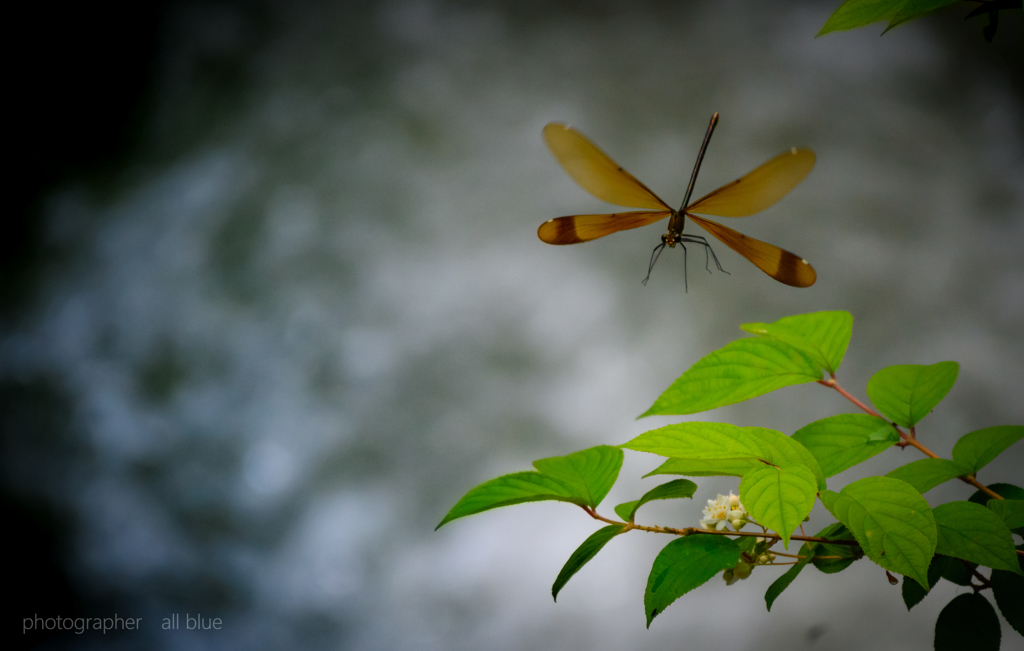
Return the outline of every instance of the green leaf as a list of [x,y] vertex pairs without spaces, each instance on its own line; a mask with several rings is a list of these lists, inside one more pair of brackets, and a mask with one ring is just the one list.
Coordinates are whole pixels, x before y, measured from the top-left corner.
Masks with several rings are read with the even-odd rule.
[[635,511],[636,506],[639,504],[639,499],[627,502],[614,506],[615,513],[624,521],[628,522]]
[[955,362],[938,362],[930,366],[920,365],[910,365],[890,366],[879,371],[868,381],[867,394],[879,411],[899,425],[906,427],[913,427],[937,405],[953,386],[958,375],[959,365]]
[[970,474],[969,470],[962,465],[950,460],[938,458],[927,458],[915,461],[890,471],[886,476],[904,481],[911,485],[922,494],[944,482],[957,477]]
[[[1010,499],[1019,500],[1024,499],[1024,488],[1010,484],[1004,483],[993,483],[986,487],[1005,499]],[[967,500],[978,504],[985,505],[994,498],[979,489]]]
[[899,10],[900,6],[905,3],[898,0],[847,0],[829,18],[817,36],[821,36],[830,32],[848,30],[865,26],[878,21],[891,19]]
[[746,459],[735,460],[721,459],[689,459],[669,458],[657,468],[643,476],[648,477],[656,475],[712,476],[741,476],[751,468],[751,462]]
[[743,476],[739,489],[743,505],[758,523],[780,534],[786,549],[793,530],[801,524],[810,512],[814,504],[817,487],[816,479],[810,469],[801,465],[792,465],[782,468],[767,466],[753,470]]
[[622,450],[614,446],[600,445],[561,457],[554,457],[538,460],[533,463],[534,467],[543,474],[566,482],[576,486],[577,494],[585,498],[585,504],[596,508],[608,493],[617,478],[623,459]]
[[[822,543],[814,543],[809,545],[814,553],[813,564],[819,571],[828,574],[838,573],[846,568],[863,555],[861,548],[857,546]],[[849,540],[855,538],[846,526],[841,523],[833,523],[814,536],[834,540]],[[837,556],[841,558],[830,558]]]
[[740,561],[740,549],[733,541],[723,536],[696,534],[674,540],[664,547],[654,561],[645,592],[644,602],[648,628],[654,618],[679,597],[706,582],[720,571],[734,567]]
[[773,323],[750,323],[741,325],[742,329],[752,333],[777,339],[797,348],[808,354],[813,361],[832,375],[838,370],[851,338],[853,318],[849,312],[841,311],[825,311],[782,318]]
[[819,492],[819,497],[826,509],[835,515],[833,510],[835,501],[839,498],[839,493],[829,490],[823,490]]
[[1001,500],[993,499],[988,502],[987,507],[1000,518],[1007,527],[1011,531],[1024,527],[1024,500]]
[[796,578],[805,566],[812,560],[813,554],[808,548],[805,543],[797,554],[803,556],[782,575],[772,583],[765,594],[765,598],[767,609],[770,612],[772,606],[775,601],[781,594]]
[[971,586],[974,577],[972,572],[978,565],[959,559],[936,554],[933,563],[938,564],[941,577],[957,585],[966,586]]
[[[999,608],[1007,622],[1020,634],[1024,636],[1024,579],[1017,574],[1001,570],[993,570],[990,579],[992,585],[993,595]],[[1018,562],[1024,567],[1024,558],[1018,556]],[[1024,545],[1019,545],[1017,549],[1024,549]]]
[[740,475],[760,467],[766,462],[782,467],[797,464],[807,466],[813,472],[819,487],[825,487],[825,476],[813,455],[795,440],[776,430],[754,427],[739,427],[724,423],[686,422],[667,426],[643,433],[620,447],[680,459],[716,462],[700,468],[706,472],[727,475]]
[[632,522],[636,512],[641,506],[651,501],[682,498],[692,498],[697,486],[691,481],[684,479],[678,479],[660,485],[647,492],[638,500],[621,504],[615,508],[616,513],[625,521]]
[[552,587],[552,598],[557,602],[557,595],[572,576],[576,573],[590,560],[613,538],[624,531],[626,527],[619,525],[610,525],[600,529],[587,538],[572,554],[559,573]]
[[960,438],[954,446],[952,453],[953,459],[967,467],[970,475],[975,473],[994,459],[1007,448],[1024,438],[1024,426],[997,426],[982,429],[966,434]]
[[923,586],[909,577],[904,577],[902,584],[902,596],[908,611],[920,602],[930,591],[940,579],[942,570],[941,556],[934,556],[928,570],[927,576],[928,582],[927,586]]
[[598,446],[560,457],[554,457],[540,460],[534,463],[540,472],[520,472],[502,476],[479,485],[467,493],[451,510],[439,524],[438,528],[455,519],[492,509],[527,502],[552,500],[568,502],[582,506],[596,507],[608,492],[616,479],[623,459],[622,449],[610,446]]
[[823,493],[822,500],[836,518],[848,527],[869,558],[879,565],[894,572],[910,576],[923,585],[927,582],[927,570],[936,547],[936,536],[935,520],[927,503],[921,495],[908,484],[899,480],[883,477],[868,477],[847,485],[829,504]]
[[786,386],[820,380],[822,376],[821,368],[805,353],[781,341],[768,338],[754,338],[734,341],[702,358],[674,382],[641,417],[653,415],[686,415],[744,401]]
[[944,8],[959,0],[908,0],[903,2],[901,7],[892,17],[889,24],[883,32],[883,34],[897,26],[911,20],[919,18]]
[[966,501],[959,501],[940,505],[933,510],[938,535],[936,551],[941,554],[961,559],[996,569],[1021,572],[1017,559],[1011,534],[1004,523],[996,514],[982,506]]
[[998,651],[1001,639],[1000,623],[994,609],[986,598],[979,594],[961,594],[948,603],[940,613],[936,624],[934,645],[935,651],[962,651],[967,648],[973,651]]
[[831,477],[878,454],[899,441],[899,434],[889,421],[866,414],[841,414],[810,423],[793,434],[792,439],[802,444],[817,460],[825,476]]

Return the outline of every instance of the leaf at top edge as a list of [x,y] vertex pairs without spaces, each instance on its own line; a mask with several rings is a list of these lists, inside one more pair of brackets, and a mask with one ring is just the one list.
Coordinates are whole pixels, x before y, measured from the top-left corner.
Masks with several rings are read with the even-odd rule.
[[1009,530],[1014,531],[1024,527],[1024,500],[992,499],[987,504],[988,509],[997,515],[1002,520]]
[[805,543],[799,550],[798,556],[804,556],[798,559],[790,568],[770,585],[765,595],[765,601],[769,613],[776,600],[781,594],[796,578],[806,565],[810,562],[813,557],[813,553],[809,550]]
[[702,358],[674,382],[641,417],[656,415],[686,415],[744,401],[786,386],[822,380],[822,369],[804,352],[779,340],[767,338],[747,338],[734,341]]
[[848,30],[862,27],[875,22],[891,19],[898,10],[901,3],[894,4],[891,0],[847,0],[831,15],[817,35],[819,37],[831,32]]
[[932,510],[937,528],[937,553],[979,564],[988,567],[1021,573],[1010,531],[997,515],[983,506],[965,501],[945,503]]
[[1024,438],[1024,426],[1005,425],[986,428],[963,435],[954,446],[951,458],[969,468],[969,474],[975,474],[983,467],[1012,445]]
[[919,493],[923,494],[935,487],[949,480],[970,474],[967,468],[962,465],[950,460],[939,458],[928,458],[917,460],[903,466],[898,467],[886,474],[885,476],[905,481],[916,489]]
[[904,23],[931,14],[944,8],[959,0],[907,0],[892,17],[888,25],[883,32],[883,34]]
[[798,348],[805,352],[822,368],[833,375],[838,369],[845,354],[851,337],[853,318],[848,311],[823,311],[808,314],[785,317],[771,323],[750,323],[739,326],[744,330],[760,336],[775,338]]
[[616,446],[600,445],[559,457],[552,457],[534,461],[534,467],[543,474],[570,483],[578,488],[579,494],[585,498],[585,505],[596,508],[608,493],[617,478],[623,459],[623,451]]
[[436,529],[453,520],[496,508],[528,502],[553,500],[562,501],[584,506],[596,507],[607,493],[617,477],[623,458],[622,450],[611,446],[597,446],[562,457],[553,457],[535,462],[538,472],[522,472],[509,474],[487,481],[474,488],[461,498],[438,525]]
[[651,501],[684,498],[692,498],[697,486],[694,482],[684,479],[677,479],[655,487],[647,492],[638,500],[634,503],[627,503],[619,506],[624,507],[628,504],[632,504],[627,516],[623,516],[616,506],[616,513],[625,520],[631,522],[637,510],[643,505]]
[[804,446],[817,460],[825,477],[831,477],[878,454],[899,441],[899,435],[890,422],[867,414],[840,414],[810,423],[793,434],[791,438]]
[[664,547],[654,561],[645,592],[644,603],[648,629],[654,618],[679,597],[703,584],[723,570],[733,568],[740,561],[740,550],[737,544],[724,536],[702,535],[692,535],[675,539]]
[[961,594],[949,602],[940,613],[936,622],[934,646],[936,651],[961,651],[966,648],[975,651],[999,651],[1001,636],[999,619],[989,601],[982,594]]
[[908,484],[899,480],[885,477],[868,477],[846,485],[830,505],[823,494],[822,500],[833,514],[849,528],[867,556],[877,564],[891,571],[910,576],[923,585],[927,582],[927,571],[937,543],[935,519],[929,506],[922,496]]
[[597,555],[610,540],[625,530],[625,526],[617,525],[609,525],[600,529],[587,538],[571,555],[559,573],[552,587],[552,598],[556,601],[558,594],[568,581],[590,560]]
[[787,550],[789,539],[793,532],[806,518],[814,504],[817,487],[816,479],[810,469],[801,465],[794,465],[781,468],[766,466],[752,471],[744,475],[739,488],[741,501],[746,509],[759,524],[779,534],[782,538],[784,546]]
[[904,576],[901,590],[903,599],[908,611],[923,600],[941,578],[942,568],[942,556],[934,556],[929,566],[927,576],[928,582],[927,586],[923,586],[910,577]]
[[875,373],[869,381],[867,387],[867,394],[879,411],[897,424],[906,427],[913,427],[942,400],[955,383],[959,369],[959,364],[950,361],[927,365],[900,365],[886,367]]

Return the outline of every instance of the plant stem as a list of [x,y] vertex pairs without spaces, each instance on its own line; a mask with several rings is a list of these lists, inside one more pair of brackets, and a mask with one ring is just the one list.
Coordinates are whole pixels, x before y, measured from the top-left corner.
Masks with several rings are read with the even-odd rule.
[[[623,526],[626,530],[633,529],[656,533],[666,533],[681,536],[686,536],[698,534],[735,536],[744,537],[760,537],[769,539],[782,540],[780,534],[755,532],[710,530],[691,527],[679,529],[659,526],[647,526],[613,520],[600,515],[590,506],[580,506],[593,518],[611,524]],[[793,535],[789,539],[809,542],[856,546],[860,544],[854,540],[832,540],[825,538]]]
[[[817,381],[824,386],[834,389],[870,415],[887,420],[878,413],[857,399],[839,385],[833,376],[827,380]],[[902,440],[899,445],[903,447],[909,445],[914,447],[927,456],[933,458],[941,458],[917,440],[915,430],[912,427],[909,435],[893,424]],[[974,475],[966,475],[957,477],[962,481],[975,487],[994,499],[1004,499],[1003,497],[978,481]]]
[[[709,530],[691,527],[680,529],[658,526],[647,526],[613,520],[600,515],[591,506],[580,506],[584,511],[594,519],[623,527],[622,534],[632,529],[655,533],[666,533],[684,537],[697,534],[734,536],[743,537],[761,537],[778,541],[782,539],[780,535],[772,533]],[[835,540],[817,537],[792,535],[790,540],[838,545],[859,546],[857,540]],[[1017,555],[1024,557],[1024,550],[1016,550]],[[844,558],[827,556],[822,558]],[[788,555],[780,552],[772,552],[777,554]]]

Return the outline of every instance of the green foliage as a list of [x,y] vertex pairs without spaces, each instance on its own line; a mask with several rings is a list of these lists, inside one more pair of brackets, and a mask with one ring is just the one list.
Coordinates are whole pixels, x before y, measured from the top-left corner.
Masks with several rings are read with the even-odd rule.
[[[1018,633],[1024,626],[1024,570],[1011,532],[1024,533],[1024,488],[997,482],[969,497],[931,508],[921,494],[952,478],[979,487],[975,474],[1024,436],[1024,426],[1006,425],[976,430],[959,438],[949,460],[935,457],[914,427],[951,389],[959,371],[956,362],[888,367],[873,375],[866,389],[879,414],[838,386],[835,375],[850,341],[852,317],[844,312],[821,312],[742,326],[757,337],[737,340],[704,357],[671,385],[646,414],[687,414],[745,400],[787,385],[814,381],[847,397],[867,414],[836,414],[808,424],[790,436],[773,429],[711,422],[682,422],[648,431],[617,447],[604,445],[535,462],[536,471],[508,474],[479,485],[460,499],[438,526],[458,518],[506,505],[543,500],[565,501],[582,507],[588,516],[606,523],[571,554],[552,586],[552,597],[613,538],[634,530],[674,536],[654,560],[644,597],[647,625],[671,603],[720,573],[729,586],[748,577],[756,566],[788,565],[764,594],[768,610],[809,564],[826,574],[837,574],[865,556],[885,569],[904,575],[902,595],[908,610],[921,602],[941,579],[972,589],[947,604],[936,625],[936,648],[998,648],[999,618],[982,592],[991,589],[999,609]],[[675,478],[614,509],[621,523],[595,511],[618,478],[624,449],[661,455],[667,459],[648,475],[725,476],[739,477],[739,494],[710,499],[702,520],[695,507],[687,522],[665,526],[637,522],[639,508],[654,500],[692,498],[699,488],[692,480]],[[908,463],[881,477],[861,477],[837,492],[827,489],[825,480],[895,446],[917,448],[928,457]],[[816,498],[837,518],[813,536],[804,535],[802,523],[808,519]],[[772,551],[779,542],[788,550],[791,539],[803,542],[796,555]]]
[[[863,556],[863,550],[858,546],[821,543],[816,543],[811,547],[816,553],[811,563],[820,571],[827,574],[832,574],[840,572],[850,566],[854,561]],[[854,537],[847,527],[841,523],[833,523],[814,536],[831,540],[849,540]]]
[[743,475],[766,464],[782,467],[801,465],[808,467],[814,475],[818,486],[825,487],[825,476],[813,455],[798,442],[776,430],[756,427],[739,427],[723,423],[687,422],[667,426],[641,434],[620,447],[636,451],[648,452],[676,459],[712,462],[702,467],[707,474],[730,475]]
[[915,461],[890,471],[886,476],[904,481],[914,487],[918,492],[922,494],[951,479],[971,474],[966,467],[953,461],[939,458],[928,458]]
[[[994,483],[986,487],[1006,500],[1024,500],[1024,488],[1010,484],[1002,483]],[[1013,533],[1024,536],[1024,527],[1017,524],[1016,510],[1012,507],[997,507],[993,510],[1002,517]],[[998,502],[988,494],[978,489],[967,501],[992,507],[993,502]],[[1011,522],[1007,522],[1005,518],[1011,518]]]
[[899,441],[899,435],[891,423],[880,418],[866,414],[839,414],[809,424],[794,433],[792,438],[806,447],[818,461],[825,477],[831,477],[880,453]]
[[787,550],[790,536],[809,514],[814,504],[816,491],[816,480],[814,474],[806,466],[795,464],[783,467],[768,466],[753,470],[743,476],[740,486],[740,493],[743,497],[743,504],[756,521],[781,535],[784,546]]
[[[991,583],[994,597],[1001,613],[1010,625],[1020,634],[1024,636],[1024,579],[1019,574],[1001,570],[992,570]],[[1018,556],[1018,563],[1024,568],[1024,558]],[[1018,545],[1017,550],[1024,550],[1024,545]]]
[[884,20],[890,21],[885,31],[910,20],[926,15],[952,4],[956,0],[846,0],[832,15],[824,25],[818,36],[835,31],[849,30]]
[[747,400],[786,386],[816,381],[822,378],[821,368],[806,353],[784,342],[768,338],[756,338],[735,341],[701,359],[673,383],[641,417],[656,415],[687,415]]
[[813,555],[806,543],[800,549],[798,555],[802,557],[774,582],[769,587],[765,595],[766,609],[770,612],[772,606],[776,600],[781,594],[796,578],[803,569],[813,559]]
[[933,557],[928,570],[927,577],[928,581],[927,586],[923,586],[915,580],[905,576],[902,585],[902,596],[908,611],[916,605],[924,598],[937,583],[941,577],[944,563],[943,557],[937,555]]
[[852,333],[852,315],[844,311],[833,311],[783,318],[771,324],[759,323],[751,323],[740,325],[743,330],[759,335],[777,339],[803,351],[817,364],[831,375],[836,373],[846,352]]
[[657,486],[646,493],[638,500],[621,504],[615,507],[615,511],[624,521],[632,522],[636,512],[642,505],[655,500],[659,500],[683,498],[691,498],[698,487],[694,482],[683,479],[679,479]]
[[1010,531],[1016,531],[1024,527],[1024,500],[1011,500],[1007,499],[1001,500],[992,499],[987,504],[988,508],[994,512],[1004,523]]
[[527,502],[551,500],[569,502],[582,506],[597,507],[616,480],[624,456],[620,449],[610,446],[598,446],[561,457],[555,457],[539,460],[533,464],[539,472],[522,472],[502,476],[484,483],[472,490],[459,501],[436,527],[436,529],[453,520],[495,508]]
[[[1017,500],[1024,499],[1024,488],[1005,483],[995,483],[987,486],[987,488],[1005,499],[1012,499]],[[988,504],[993,498],[982,490],[978,490],[970,497],[968,501],[984,505]]]
[[822,490],[822,501],[834,516],[848,527],[869,558],[886,569],[910,576],[923,585],[927,583],[927,570],[936,547],[936,528],[932,511],[922,496],[907,483],[886,477],[868,477],[848,485],[839,494],[831,492],[827,502]]
[[940,362],[929,366],[919,365],[908,365],[890,366],[879,371],[868,381],[867,394],[879,411],[898,425],[906,427],[913,427],[937,405],[953,386],[958,375],[959,365],[955,362]]
[[944,504],[934,508],[933,513],[937,529],[937,544],[936,549],[938,553],[997,569],[1020,572],[1020,568],[1017,562],[1012,536],[1004,523],[996,514],[982,506],[970,502],[964,501]]
[[961,437],[955,445],[952,452],[953,460],[965,466],[972,475],[982,468],[1013,444],[1024,438],[1024,426],[995,426],[968,433]]
[[740,560],[740,549],[738,545],[724,536],[707,536],[693,535],[674,540],[664,547],[655,559],[648,579],[644,602],[648,628],[654,618],[679,597],[703,584],[720,572],[735,566]]
[[748,459],[691,459],[669,458],[657,468],[644,476],[664,475],[705,476],[741,476],[750,469],[751,465]]
[[935,636],[935,651],[960,651],[965,648],[974,651],[998,651],[1000,644],[1001,633],[998,617],[988,600],[979,594],[961,594],[952,600],[941,612],[936,623]]
[[600,551],[613,538],[627,530],[623,525],[609,525],[600,529],[586,539],[572,554],[559,573],[552,587],[552,597],[556,602],[558,594],[571,577],[575,574]]
[[933,561],[938,565],[941,578],[945,579],[957,585],[966,586],[971,586],[974,578],[973,572],[977,566],[973,563],[954,558],[949,557],[936,554]]

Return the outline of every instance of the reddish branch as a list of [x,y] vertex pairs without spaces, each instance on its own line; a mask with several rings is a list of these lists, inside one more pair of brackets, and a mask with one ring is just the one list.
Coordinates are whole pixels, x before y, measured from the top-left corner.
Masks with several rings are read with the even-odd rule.
[[[818,380],[818,383],[835,390],[866,412],[871,415],[886,420],[883,416],[866,405],[841,387],[833,377],[827,380]],[[916,438],[914,428],[910,428],[910,434],[906,433],[893,423],[902,440],[898,445],[905,447],[909,445],[914,447],[930,458],[941,458],[922,444]],[[974,475],[966,475],[957,477],[962,481],[975,487],[995,499],[1004,499],[1003,497],[978,481]]]

